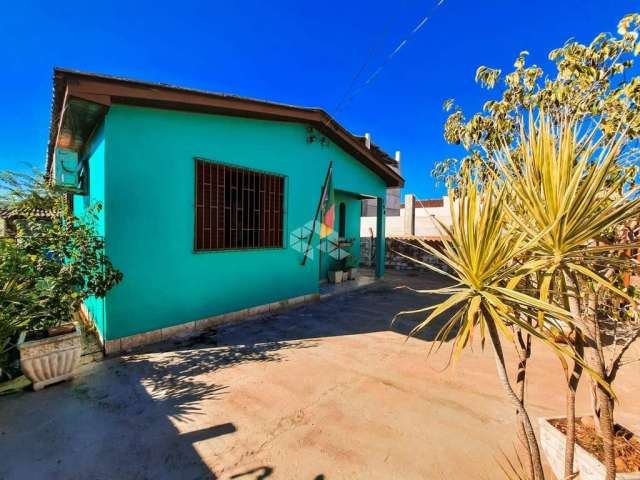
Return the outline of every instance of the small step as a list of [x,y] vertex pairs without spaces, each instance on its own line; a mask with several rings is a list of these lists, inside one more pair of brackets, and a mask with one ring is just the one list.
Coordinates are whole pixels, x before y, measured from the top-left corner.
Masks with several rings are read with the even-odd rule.
[[80,363],[84,365],[95,362],[101,361],[104,357],[104,350],[96,332],[95,327],[89,326],[85,323],[81,321],[82,339],[82,351]]

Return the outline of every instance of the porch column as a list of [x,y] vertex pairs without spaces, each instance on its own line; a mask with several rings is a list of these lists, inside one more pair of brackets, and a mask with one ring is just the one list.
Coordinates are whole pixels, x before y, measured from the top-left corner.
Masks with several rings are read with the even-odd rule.
[[376,265],[375,274],[378,279],[384,276],[385,253],[385,198],[381,197],[377,197],[377,216],[376,239]]

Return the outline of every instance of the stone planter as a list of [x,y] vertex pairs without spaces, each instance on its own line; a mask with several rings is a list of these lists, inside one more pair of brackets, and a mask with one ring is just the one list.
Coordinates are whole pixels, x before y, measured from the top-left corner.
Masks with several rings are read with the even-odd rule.
[[20,342],[18,346],[20,353],[20,360],[21,368],[26,377],[32,381],[34,390],[39,390],[51,384],[72,378],[79,363],[82,349],[80,329],[76,323],[74,332],[36,340]]
[[344,278],[344,273],[345,272],[337,270],[339,271],[330,271],[328,272],[329,282],[337,284],[342,283],[342,282]]
[[[558,479],[562,479],[564,475],[564,455],[566,443],[566,438],[564,434],[550,423],[550,421],[562,419],[565,417],[555,417],[553,418],[540,418],[539,423],[541,447],[554,474]],[[575,446],[574,471],[579,471],[579,480],[600,480],[605,478],[606,470],[604,465],[593,455],[577,444]],[[630,473],[616,473],[617,480],[640,480],[640,472],[634,472]]]

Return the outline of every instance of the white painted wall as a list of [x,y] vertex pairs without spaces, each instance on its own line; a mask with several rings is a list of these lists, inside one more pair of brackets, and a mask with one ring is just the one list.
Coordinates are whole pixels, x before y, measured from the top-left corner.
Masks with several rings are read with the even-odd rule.
[[[444,196],[442,207],[421,207],[420,202],[416,199],[415,218],[415,236],[425,236],[436,237],[440,235],[433,218],[437,218],[438,220],[446,225],[451,225],[451,220],[449,198]],[[405,209],[401,207],[400,212],[400,216],[386,216],[385,233],[387,237],[411,235],[411,233],[405,231],[404,219]],[[376,216],[372,217],[361,217],[361,237],[367,237],[371,236],[371,231],[376,237]],[[405,199],[405,206],[408,202]]]

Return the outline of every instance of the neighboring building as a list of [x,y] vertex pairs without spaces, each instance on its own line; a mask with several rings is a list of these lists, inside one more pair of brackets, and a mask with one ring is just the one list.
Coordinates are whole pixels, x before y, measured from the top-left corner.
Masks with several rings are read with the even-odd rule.
[[[397,237],[414,236],[437,239],[441,236],[437,226],[436,219],[446,225],[451,225],[451,216],[449,198],[445,196],[438,199],[429,199],[417,200],[413,194],[406,194],[405,202],[400,205],[399,216],[386,216],[385,232],[386,237]],[[363,216],[361,220],[361,237],[367,237],[376,236],[377,228],[376,218]]]
[[[392,188],[388,188],[386,196],[386,216],[388,217],[400,215],[400,203],[401,188],[396,187]],[[362,201],[362,211],[361,215],[364,217],[376,217],[377,207],[377,203],[375,199],[366,199]],[[401,175],[400,164],[400,151],[396,151],[394,160],[387,156],[383,157],[388,165],[397,173]],[[376,146],[371,144],[371,137],[368,133],[360,139],[369,147],[379,150]]]
[[[447,226],[451,225],[450,199],[446,196],[438,199],[431,199],[417,200],[413,194],[406,194],[404,203],[400,205],[400,211],[398,216],[386,216],[384,233],[386,246],[382,251],[386,268],[395,269],[422,269],[424,263],[436,265],[440,269],[448,270],[447,266],[421,247],[420,242],[427,242],[436,248],[440,248],[442,244],[441,233],[437,226],[438,222]],[[381,260],[377,254],[378,250],[377,226],[376,217],[361,217],[361,261],[363,265],[371,265]],[[416,258],[419,262],[410,261],[407,257]]]
[[[336,259],[330,243],[318,239],[319,222],[311,236],[324,178],[332,162],[337,216],[335,224],[349,254],[359,255],[361,200],[376,197],[378,223],[384,226],[384,201],[388,188],[402,187],[402,177],[390,167],[388,155],[349,133],[322,110],[303,108],[170,86],[56,69],[47,169],[59,185],[74,191],[73,206],[77,215],[97,200],[104,204],[98,223],[99,234],[105,237],[106,253],[125,279],[102,300],[93,299],[85,304],[109,352],[158,340],[169,335],[276,308],[286,301],[296,302],[318,297],[320,282]],[[376,275],[383,275],[384,263],[376,264]],[[305,261],[309,237],[312,245]],[[377,246],[384,251],[384,237]]]
[[30,217],[35,218],[42,222],[48,222],[50,218],[50,215],[48,211],[40,208],[8,208],[6,209],[0,209],[0,238],[14,237],[16,233],[17,227],[25,218]]

